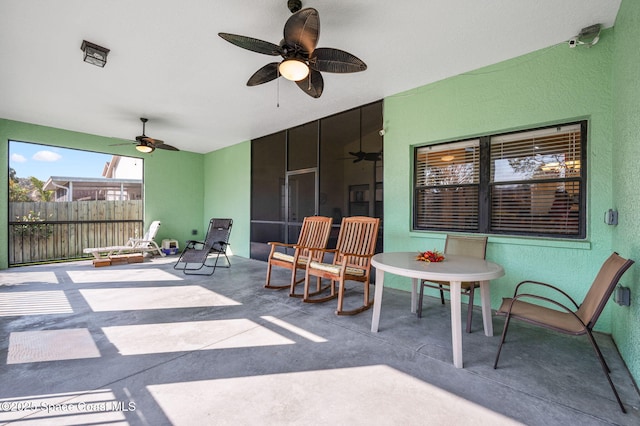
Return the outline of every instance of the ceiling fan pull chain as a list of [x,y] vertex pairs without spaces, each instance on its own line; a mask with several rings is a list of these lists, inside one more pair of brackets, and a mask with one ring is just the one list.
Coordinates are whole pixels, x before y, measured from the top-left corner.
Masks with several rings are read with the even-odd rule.
[[277,108],[279,108],[279,81],[280,73],[278,67],[277,69],[277,75],[278,77],[276,78],[277,84]]

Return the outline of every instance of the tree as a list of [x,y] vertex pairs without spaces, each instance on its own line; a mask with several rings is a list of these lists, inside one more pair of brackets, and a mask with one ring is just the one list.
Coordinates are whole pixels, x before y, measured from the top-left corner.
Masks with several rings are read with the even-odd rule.
[[9,202],[23,202],[42,201],[46,202],[53,201],[54,191],[44,190],[44,182],[35,177],[23,178],[18,178],[15,169],[11,168],[9,170]]
[[19,184],[18,180],[10,179],[9,182],[9,202],[29,202],[33,201],[30,196],[28,189],[24,187]]
[[45,202],[52,201],[54,192],[49,190],[44,190],[44,182],[40,180],[35,177],[31,176],[30,181],[34,188],[37,196],[37,199],[34,201],[43,201]]

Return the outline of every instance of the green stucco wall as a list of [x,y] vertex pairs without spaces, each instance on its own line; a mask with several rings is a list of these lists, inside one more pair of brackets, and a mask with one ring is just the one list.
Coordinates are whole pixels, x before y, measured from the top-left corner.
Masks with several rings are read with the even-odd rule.
[[[182,247],[185,240],[191,239],[191,229],[198,229],[200,236],[204,235],[203,220],[203,207],[204,183],[203,174],[204,156],[200,154],[157,150],[153,153],[144,156],[145,212],[145,228],[155,219],[163,222],[156,239],[159,243],[164,238],[178,239]],[[129,156],[136,156],[137,152],[132,147],[124,146],[114,147],[114,139],[2,119],[0,119],[0,158],[2,170],[8,170],[8,141],[13,140]],[[8,267],[7,241],[8,217],[8,196],[0,197],[0,270]],[[4,195],[8,186],[8,172],[0,173],[0,186]]]
[[[412,146],[440,142],[582,119],[587,119],[589,124],[588,148],[588,238],[582,241],[490,236],[487,257],[503,265],[507,275],[492,284],[492,306],[497,307],[502,297],[511,295],[516,283],[526,278],[556,283],[564,288],[578,300],[582,300],[602,263],[611,253],[614,228],[603,223],[604,212],[613,206],[612,193],[612,162],[611,63],[613,39],[612,31],[604,31],[600,43],[589,49],[571,49],[564,43],[498,64],[408,91],[385,99],[384,104],[384,124],[386,131],[384,146],[385,223],[384,232],[385,251],[443,249],[445,234],[429,232],[411,232]],[[598,329],[611,332],[611,310],[621,309],[610,304],[598,323]],[[409,289],[409,279],[395,278],[389,281],[395,287]],[[630,256],[629,252],[621,249],[621,255]]]
[[[640,189],[638,185],[640,178],[640,168],[638,164],[640,157],[640,50],[637,45],[640,38],[640,2],[632,0],[624,0],[619,11],[614,28],[613,71],[613,136],[612,140],[613,154],[613,206],[619,210],[619,223],[614,232],[614,248],[640,263]],[[622,284],[631,289],[631,307],[619,308],[613,310],[612,333],[621,354],[637,383],[640,383],[640,287],[638,283],[640,276],[640,268],[636,265],[623,277]]]
[[206,154],[204,162],[204,178],[205,184],[204,207],[204,219],[207,224],[211,217],[230,218],[234,220],[230,240],[232,253],[244,257],[250,257],[250,178],[251,174],[250,165],[250,141],[242,143]]
[[[640,36],[640,1],[623,0],[614,30],[603,31],[600,42],[592,48],[570,49],[563,44],[389,97],[384,100],[385,210],[384,231],[385,251],[398,251],[443,248],[445,234],[410,231],[412,146],[582,119],[589,120],[588,157],[588,237],[582,241],[490,236],[487,257],[505,266],[506,276],[492,283],[492,306],[497,307],[501,298],[511,294],[516,283],[526,278],[555,282],[578,300],[582,299],[603,260],[613,251],[640,262],[640,192],[638,188],[640,139],[640,50],[636,47]],[[159,238],[190,239],[193,228],[202,236],[210,217],[230,217],[235,220],[231,240],[233,254],[249,257],[250,142],[243,143],[203,155],[188,153],[157,152],[145,157],[145,221],[163,220]],[[632,289],[632,307],[620,307],[610,302],[598,324],[598,330],[612,333],[623,357],[636,381],[640,381],[640,290],[638,266],[634,265],[623,277],[622,284]],[[4,171],[8,169],[7,140],[11,139],[134,156],[131,149],[110,147],[111,139],[0,119],[0,158]],[[620,211],[620,224],[615,227],[604,225],[603,214],[610,207]],[[0,198],[0,229],[7,230],[7,196]],[[0,269],[7,267],[6,234],[0,233]],[[409,281],[390,275],[385,284],[404,289],[409,289]],[[7,188],[7,173],[0,173],[0,187]]]

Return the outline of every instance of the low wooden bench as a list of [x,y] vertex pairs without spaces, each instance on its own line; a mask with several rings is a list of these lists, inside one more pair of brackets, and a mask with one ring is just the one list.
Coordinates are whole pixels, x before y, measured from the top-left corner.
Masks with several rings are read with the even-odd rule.
[[135,263],[142,263],[144,259],[143,253],[130,253],[126,254],[111,255],[105,258],[93,259],[93,263],[94,267],[102,267],[106,266],[126,264]]

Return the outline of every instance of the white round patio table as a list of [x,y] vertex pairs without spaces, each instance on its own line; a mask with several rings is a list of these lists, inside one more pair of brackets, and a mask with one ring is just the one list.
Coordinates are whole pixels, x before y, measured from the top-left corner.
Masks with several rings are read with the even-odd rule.
[[469,282],[478,281],[480,285],[481,302],[484,331],[486,336],[492,336],[493,332],[489,282],[504,275],[504,268],[496,263],[472,257],[448,254],[443,262],[424,262],[416,260],[418,252],[389,252],[374,255],[371,262],[376,269],[375,292],[372,319],[371,332],[377,332],[379,324],[382,302],[385,272],[412,278],[411,307],[411,313],[416,311],[417,290],[419,280],[444,281],[450,281],[450,297],[452,332],[453,365],[458,368],[463,368],[462,345],[461,302],[461,282]]

